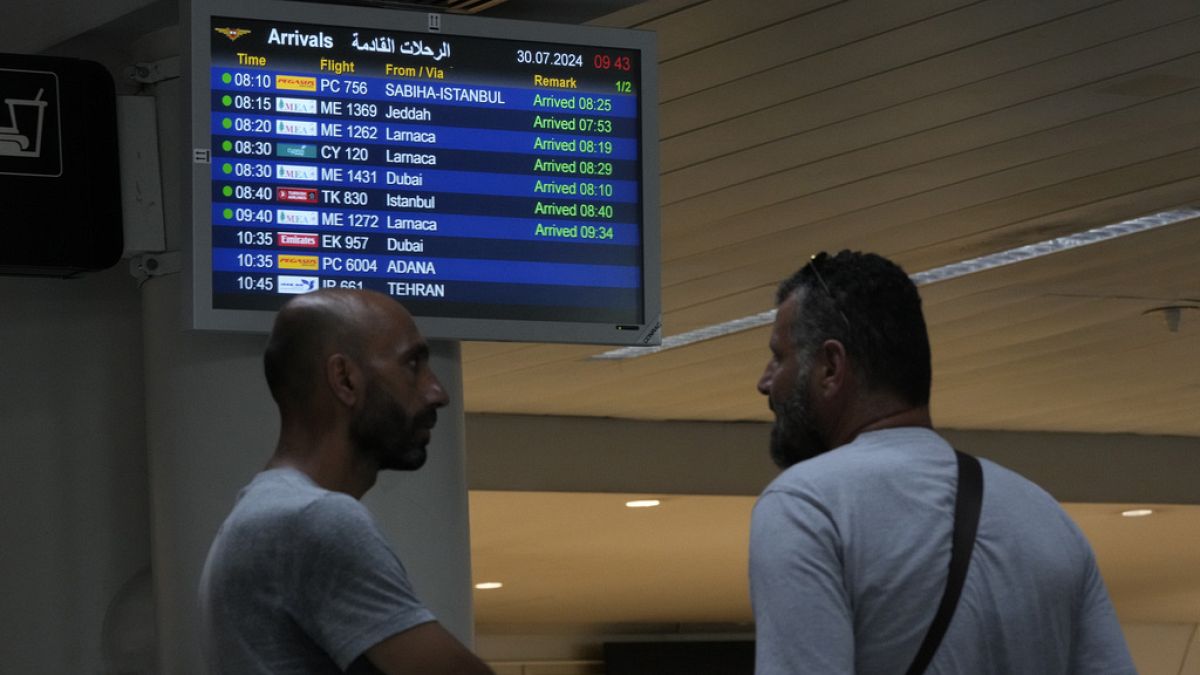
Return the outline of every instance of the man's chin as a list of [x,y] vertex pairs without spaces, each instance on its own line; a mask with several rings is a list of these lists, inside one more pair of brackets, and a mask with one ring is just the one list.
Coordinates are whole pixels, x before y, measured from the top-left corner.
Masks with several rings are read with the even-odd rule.
[[424,445],[421,445],[404,450],[395,455],[388,457],[381,468],[386,470],[405,471],[415,471],[423,467],[427,460],[427,451]]
[[791,450],[776,443],[772,442],[770,449],[770,456],[776,466],[781,470],[786,469],[795,464],[798,460],[792,459],[793,454]]
[[810,459],[826,452],[828,448],[823,448],[817,439],[811,439],[807,442],[803,442],[791,435],[782,432],[778,427],[774,427],[771,434],[770,455],[775,464],[781,469],[786,469],[800,462]]

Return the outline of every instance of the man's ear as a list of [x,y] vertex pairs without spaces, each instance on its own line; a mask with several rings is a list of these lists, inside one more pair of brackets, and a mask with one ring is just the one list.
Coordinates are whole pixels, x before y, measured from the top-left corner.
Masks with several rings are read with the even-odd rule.
[[838,340],[828,339],[823,342],[816,354],[817,362],[814,364],[819,375],[819,381],[820,391],[827,397],[831,397],[839,393],[848,386],[851,375],[849,371],[850,366],[844,345]]
[[353,407],[361,395],[363,383],[362,371],[357,364],[345,354],[336,353],[329,356],[326,361],[326,377],[328,385],[336,398],[348,407]]

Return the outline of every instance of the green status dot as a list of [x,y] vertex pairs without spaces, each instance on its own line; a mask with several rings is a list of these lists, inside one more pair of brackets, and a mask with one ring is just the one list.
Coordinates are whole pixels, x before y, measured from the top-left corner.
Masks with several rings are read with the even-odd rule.
[[232,104],[232,97],[228,95],[226,95],[221,98],[223,105],[228,106]]
[[227,129],[231,128],[233,124],[231,119],[227,118],[222,119],[222,124],[223,128]]
[[233,214],[233,210],[228,208],[227,208],[222,211],[224,218],[228,219],[232,218]]
[[224,186],[222,190],[222,194],[227,197],[233,196],[234,191],[231,186]]
[[222,143],[222,147],[224,151],[228,151],[232,150],[233,146],[232,141],[227,140]]
[[232,75],[229,73],[222,73],[221,79],[224,84],[228,84],[232,82]]
[[225,163],[222,167],[223,173],[228,174],[232,173],[233,169],[232,165],[229,163]]

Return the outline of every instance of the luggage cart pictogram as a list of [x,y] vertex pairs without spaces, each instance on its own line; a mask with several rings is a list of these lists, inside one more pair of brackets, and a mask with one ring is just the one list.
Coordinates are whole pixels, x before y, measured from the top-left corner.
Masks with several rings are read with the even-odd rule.
[[41,141],[47,101],[41,100],[45,89],[39,89],[35,97],[31,99],[5,98],[4,101],[8,109],[9,126],[0,126],[0,155],[37,158],[41,156]]

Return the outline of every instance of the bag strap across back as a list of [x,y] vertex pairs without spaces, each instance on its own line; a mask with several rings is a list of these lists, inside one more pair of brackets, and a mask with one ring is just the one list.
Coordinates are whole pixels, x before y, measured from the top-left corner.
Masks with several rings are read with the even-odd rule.
[[955,450],[958,472],[958,480],[952,541],[952,550],[947,581],[944,593],[936,614],[906,675],[920,675],[926,670],[938,648],[955,612],[966,576],[976,536],[982,501],[983,481],[981,465],[975,457]]

